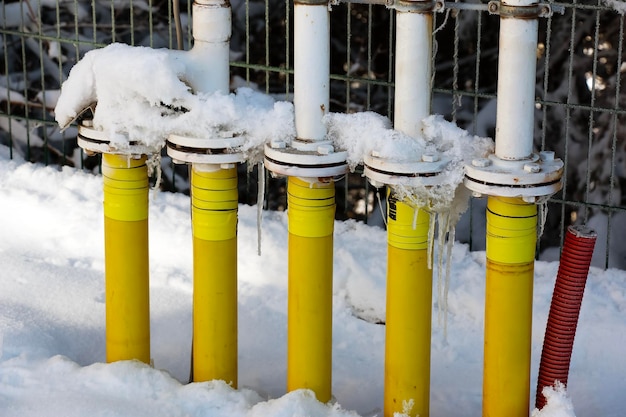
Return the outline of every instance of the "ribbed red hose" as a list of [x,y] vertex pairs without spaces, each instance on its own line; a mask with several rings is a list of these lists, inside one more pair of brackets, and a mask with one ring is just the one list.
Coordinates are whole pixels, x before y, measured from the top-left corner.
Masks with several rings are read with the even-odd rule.
[[597,235],[594,231],[584,226],[569,226],[565,238],[548,318],[539,371],[535,407],[540,410],[545,404],[546,400],[542,393],[543,388],[547,386],[553,386],[557,380],[567,386],[569,369],[575,334],[583,295]]

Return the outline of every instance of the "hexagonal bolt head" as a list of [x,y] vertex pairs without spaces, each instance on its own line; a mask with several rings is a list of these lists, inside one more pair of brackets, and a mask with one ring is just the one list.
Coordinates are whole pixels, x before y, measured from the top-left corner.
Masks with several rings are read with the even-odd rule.
[[555,157],[555,152],[553,151],[542,151],[539,153],[541,161],[554,161]]
[[537,173],[541,171],[541,168],[539,164],[535,163],[526,163],[523,168],[525,172],[530,173]]
[[435,152],[430,152],[422,154],[421,160],[424,162],[436,162],[440,160],[439,154]]
[[536,202],[537,198],[538,197],[532,196],[525,196],[521,198],[524,202],[532,204]]
[[271,148],[276,149],[282,149],[286,148],[286,142],[282,141],[284,140],[273,139],[270,143]]
[[475,198],[482,198],[483,196],[483,194],[479,192],[475,191],[472,191],[472,196]]
[[222,163],[221,165],[220,163],[220,168],[223,169],[231,169],[235,167],[235,164],[229,163]]
[[330,144],[326,144],[322,145],[319,145],[317,148],[317,153],[321,155],[328,155],[333,153],[334,151],[334,146]]
[[486,158],[477,158],[472,160],[472,165],[475,167],[484,168],[490,166],[492,163],[490,159]]

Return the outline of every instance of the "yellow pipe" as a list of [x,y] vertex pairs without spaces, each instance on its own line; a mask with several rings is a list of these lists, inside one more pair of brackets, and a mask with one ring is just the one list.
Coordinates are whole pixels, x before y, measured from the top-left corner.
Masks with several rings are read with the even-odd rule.
[[429,416],[432,284],[432,272],[428,267],[428,233],[430,216],[426,211],[416,209],[390,195],[388,199],[388,253],[387,276],[386,327],[385,361],[384,417],[393,417],[396,412],[404,415],[425,417]]
[[194,381],[223,380],[236,388],[238,372],[237,361],[238,350],[237,343],[237,239],[236,235],[238,202],[237,175],[236,168],[205,170],[200,166],[192,165],[191,184],[194,273],[193,296],[193,320],[192,373]]
[[486,275],[485,325],[483,390],[483,417],[528,417],[529,413],[531,341],[534,261],[536,240],[537,210],[535,204],[529,204],[518,198],[490,197],[487,204]]
[[124,155],[103,154],[102,166],[104,199],[105,254],[106,334],[106,362],[135,359],[150,364],[149,282],[148,239],[148,179],[145,155],[138,160]]
[[333,182],[324,183],[316,182],[312,183],[296,177],[288,177],[288,224],[289,228],[288,257],[288,311],[287,390],[312,389],[319,401],[328,402],[331,398],[332,338],[332,282],[333,260],[333,238],[335,207],[335,187]]

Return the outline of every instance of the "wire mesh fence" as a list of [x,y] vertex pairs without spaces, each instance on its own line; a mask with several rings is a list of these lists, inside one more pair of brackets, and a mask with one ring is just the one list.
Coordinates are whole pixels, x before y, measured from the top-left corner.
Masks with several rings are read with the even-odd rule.
[[[536,85],[535,142],[537,150],[551,150],[565,162],[564,189],[549,200],[547,221],[538,250],[539,258],[556,259],[567,225],[586,222],[599,233],[595,265],[626,268],[626,250],[619,242],[620,234],[626,231],[626,90],[622,79],[626,71],[624,44],[625,4],[619,0],[586,0],[551,4],[559,12],[540,20]],[[52,116],[60,88],[72,67],[87,51],[116,42],[159,48],[177,48],[176,16],[181,16],[182,42],[187,50],[191,42],[191,3],[165,0],[22,0],[4,1],[0,7],[1,34],[0,89],[0,143],[10,148],[11,156],[46,164],[68,165],[97,172],[99,164],[98,157],[83,154],[77,144],[75,127],[60,132]],[[499,16],[491,15],[483,3],[451,3],[435,16],[432,110],[475,135],[494,137],[498,47]],[[395,12],[382,5],[344,2],[331,6],[331,108],[333,112],[375,111],[393,119]],[[247,85],[285,101],[293,98],[293,4],[288,0],[232,0],[233,30],[231,41],[231,89]],[[352,218],[382,225],[375,192],[357,170],[338,183],[338,219]],[[484,201],[473,199],[471,209],[458,226],[457,236],[476,250],[484,249]],[[187,169],[162,157],[164,190],[188,192]],[[241,203],[256,203],[258,169],[241,168]],[[266,208],[279,210],[285,208],[285,185],[282,179],[268,178]]]

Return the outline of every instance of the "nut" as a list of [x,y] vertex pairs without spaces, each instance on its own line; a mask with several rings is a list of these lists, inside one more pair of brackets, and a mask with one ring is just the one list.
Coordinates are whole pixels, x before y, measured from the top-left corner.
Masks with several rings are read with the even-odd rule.
[[555,157],[555,152],[553,151],[541,151],[539,154],[542,161],[554,161]]
[[272,141],[271,139],[270,145],[272,149],[282,149],[286,148],[286,143],[282,140],[277,139],[273,139]]
[[430,152],[422,154],[421,160],[424,162],[436,162],[440,160],[439,154],[436,152]]
[[530,173],[536,173],[540,172],[541,168],[539,164],[535,163],[526,163],[523,168],[525,172]]
[[330,144],[322,144],[324,145],[319,145],[317,148],[317,153],[321,155],[328,155],[333,153],[334,151],[334,146]]
[[472,160],[472,164],[474,167],[478,167],[483,168],[490,166],[492,162],[487,158],[477,158]]

